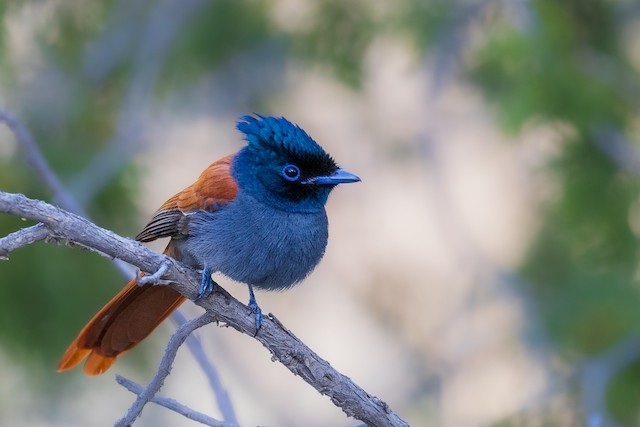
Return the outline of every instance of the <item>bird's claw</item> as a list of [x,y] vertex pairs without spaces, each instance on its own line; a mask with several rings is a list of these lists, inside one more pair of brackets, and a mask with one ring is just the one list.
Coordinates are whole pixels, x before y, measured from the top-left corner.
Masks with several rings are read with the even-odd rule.
[[262,322],[262,311],[257,303],[253,289],[252,285],[248,285],[250,297],[249,301],[248,306],[255,314],[255,328],[256,326],[255,334],[257,334],[261,326]]
[[161,278],[165,275],[171,265],[165,259],[162,263],[158,269],[155,273],[149,275],[145,275],[140,271],[138,269],[137,278],[137,282],[138,286],[142,286],[147,284],[151,284],[153,285],[157,284],[161,282]]
[[216,284],[213,280],[211,276],[211,270],[205,269],[201,271],[202,276],[198,296],[196,297],[196,301],[200,300],[200,299],[209,295],[214,291]]
[[262,311],[261,309],[255,301],[249,303],[249,307],[255,314],[255,319],[256,335],[257,333],[261,327],[262,323]]

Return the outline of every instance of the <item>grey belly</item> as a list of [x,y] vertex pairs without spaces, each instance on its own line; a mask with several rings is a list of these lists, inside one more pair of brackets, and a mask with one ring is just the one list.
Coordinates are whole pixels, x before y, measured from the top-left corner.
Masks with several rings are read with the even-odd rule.
[[326,213],[290,213],[268,208],[254,209],[234,209],[233,203],[215,213],[199,212],[192,215],[189,222],[189,237],[176,242],[185,262],[197,268],[207,268],[215,272],[219,272],[230,278],[259,288],[276,290],[288,288],[304,279],[319,262],[324,253],[328,238]]

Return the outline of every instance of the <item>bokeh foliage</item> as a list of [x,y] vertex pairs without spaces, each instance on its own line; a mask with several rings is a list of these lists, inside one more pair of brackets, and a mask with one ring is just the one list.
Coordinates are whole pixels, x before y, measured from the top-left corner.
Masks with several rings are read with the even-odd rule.
[[505,26],[489,36],[485,46],[478,52],[472,74],[474,79],[496,105],[496,111],[507,129],[515,133],[531,122],[566,125],[570,129],[557,157],[549,166],[559,186],[552,202],[547,206],[544,227],[532,251],[525,271],[546,315],[559,346],[580,354],[603,350],[622,336],[638,328],[640,319],[634,306],[638,299],[638,291],[634,276],[637,265],[638,243],[630,224],[630,215],[640,188],[637,174],[622,169],[599,148],[605,130],[612,127],[624,133],[637,113],[637,106],[629,102],[628,91],[634,88],[599,73],[592,63],[598,55],[605,55],[611,67],[622,68],[627,74],[632,74],[619,45],[619,29],[609,2],[567,2],[535,1],[530,29],[523,31]]
[[[584,362],[640,329],[637,236],[632,229],[640,185],[639,173],[621,167],[601,150],[610,130],[627,137],[631,149],[636,147],[639,88],[638,64],[633,65],[626,33],[640,14],[632,2],[531,0],[517,20],[510,9],[498,13],[497,1],[479,9],[480,36],[464,52],[464,75],[484,94],[505,131],[515,135],[530,126],[545,125],[569,129],[547,169],[557,187],[542,211],[542,227],[522,270],[559,356],[571,364]],[[272,2],[221,0],[206,2],[179,33],[161,65],[153,96],[174,93],[242,54],[272,44],[280,47],[286,58],[326,70],[355,91],[361,86],[366,49],[381,35],[406,38],[426,58],[435,46],[446,42],[448,28],[459,23],[458,16],[465,2],[403,0],[384,5],[360,1],[321,0],[313,3],[309,27],[280,28],[273,20]],[[61,1],[39,31],[37,42],[44,58],[42,68],[36,70],[35,87],[22,87],[20,72],[9,54],[0,55],[0,88],[28,125],[53,168],[70,184],[112,139],[133,66],[136,44],[140,36],[130,24],[123,33],[126,48],[114,65],[98,77],[86,70],[93,40],[99,39],[122,11],[124,2],[101,1],[82,4]],[[122,281],[108,263],[94,255],[40,244],[16,252],[9,263],[0,264],[0,339],[7,348],[28,363],[51,365],[77,329],[116,289]],[[136,169],[123,162],[108,184],[87,200],[87,210],[97,223],[125,235],[136,234]],[[629,426],[640,417],[640,406],[627,396],[637,396],[640,373],[637,363],[620,373],[609,389],[609,409],[619,422]],[[0,157],[0,188],[50,200],[51,196],[17,150],[11,157]],[[129,10],[131,20],[145,22],[157,3],[143,0]],[[0,215],[0,236],[24,225],[16,219]],[[0,19],[24,6],[23,2],[0,2]],[[0,31],[0,52],[6,53],[8,32]],[[250,71],[259,76],[262,66]]]
[[[523,270],[558,352],[571,363],[581,363],[613,346],[623,338],[640,330],[638,267],[638,238],[631,226],[640,188],[638,172],[625,169],[604,153],[603,145],[612,144],[610,130],[627,137],[630,153],[638,146],[632,137],[633,122],[638,113],[638,70],[631,66],[625,44],[624,5],[602,0],[586,2],[537,0],[532,3],[531,14],[525,28],[517,28],[505,21],[487,36],[487,41],[474,57],[470,75],[493,104],[504,127],[511,132],[518,132],[532,123],[569,128],[556,158],[547,166],[558,187],[544,210],[544,223]],[[619,373],[613,389],[611,396],[638,395],[637,367]],[[614,403],[609,409],[617,420],[629,425],[640,416],[640,406]]]

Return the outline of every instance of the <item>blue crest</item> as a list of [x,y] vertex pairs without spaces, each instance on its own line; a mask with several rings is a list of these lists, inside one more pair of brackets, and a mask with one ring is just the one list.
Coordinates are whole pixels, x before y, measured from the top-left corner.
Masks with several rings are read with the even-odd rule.
[[315,142],[303,129],[282,117],[262,116],[257,114],[254,116],[250,115],[242,116],[238,121],[236,126],[238,130],[242,132],[246,135],[246,139],[250,146],[269,148],[281,153],[297,157],[308,157],[325,160],[330,159],[333,164],[333,161],[320,145]]

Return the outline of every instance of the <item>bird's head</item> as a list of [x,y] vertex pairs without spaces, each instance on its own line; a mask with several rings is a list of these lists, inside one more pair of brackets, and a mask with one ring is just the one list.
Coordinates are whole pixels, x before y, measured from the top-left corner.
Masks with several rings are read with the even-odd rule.
[[237,124],[237,129],[244,133],[248,144],[236,156],[232,168],[232,172],[240,188],[259,200],[274,207],[290,211],[305,212],[322,210],[331,190],[338,184],[361,181],[358,177],[338,167],[332,158],[303,129],[283,118],[257,116],[242,116]]

